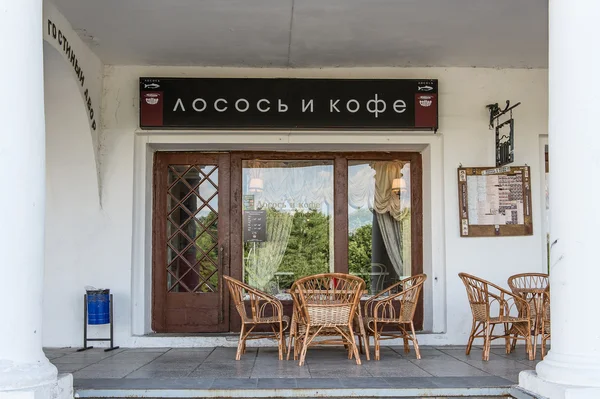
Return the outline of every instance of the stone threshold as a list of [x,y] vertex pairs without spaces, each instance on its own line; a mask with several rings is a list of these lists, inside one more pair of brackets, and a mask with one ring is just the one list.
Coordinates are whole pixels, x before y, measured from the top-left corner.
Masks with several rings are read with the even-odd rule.
[[209,378],[189,379],[79,379],[74,382],[75,398],[209,398],[312,398],[319,397],[342,398],[414,398],[465,397],[516,397],[520,399],[534,398],[520,392],[516,392],[511,381],[494,376],[482,377],[377,377],[355,378]]

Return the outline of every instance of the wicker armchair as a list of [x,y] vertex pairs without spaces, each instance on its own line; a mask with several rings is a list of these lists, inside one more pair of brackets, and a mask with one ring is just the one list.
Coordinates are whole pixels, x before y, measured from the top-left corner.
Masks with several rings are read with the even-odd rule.
[[371,263],[371,286],[372,292],[379,292],[383,290],[384,282],[385,284],[385,279],[388,273],[387,268],[384,264],[378,263]]
[[[286,344],[284,331],[287,329],[289,322],[289,317],[283,315],[283,307],[280,301],[276,298],[268,294],[254,288],[229,276],[222,276],[226,281],[235,306],[241,318],[242,323],[236,356],[236,360],[240,360],[241,356],[246,351],[246,341],[250,339],[273,338],[278,341],[279,355],[279,360],[283,360]],[[256,326],[261,324],[270,325],[273,332],[272,334],[267,333],[255,335],[250,335]],[[245,299],[250,303],[250,315],[246,310]]]
[[[356,364],[361,364],[353,328],[354,318],[358,313],[358,306],[360,306],[360,298],[365,288],[365,282],[361,278],[347,274],[335,273],[327,273],[300,278],[292,286],[290,290],[294,304],[294,312],[290,334],[290,348],[293,340],[294,346],[294,359],[297,359],[299,353],[299,366],[304,364],[308,347],[314,345],[321,345],[342,344],[348,348],[348,358],[356,357]],[[326,336],[329,338],[322,340],[314,340],[318,336]]]
[[[465,354],[469,355],[474,338],[483,338],[484,342],[482,358],[487,361],[490,353],[491,341],[495,339],[504,338],[506,353],[510,353],[511,349],[510,338],[525,340],[529,360],[533,360],[531,345],[531,324],[529,304],[525,300],[494,284],[474,276],[464,273],[458,273],[465,286],[473,317],[472,327]],[[500,323],[504,328],[503,334],[495,335],[493,330]],[[512,335],[515,330],[519,334]]]
[[[543,294],[549,287],[549,278],[548,274],[538,273],[523,273],[509,277],[507,283],[513,293],[519,296],[528,302],[530,311],[533,345],[533,357],[536,358],[537,337],[542,334],[541,318]],[[516,345],[516,339],[512,339],[511,349],[514,349]],[[511,332],[515,335],[519,334],[518,329]]]
[[[416,310],[418,300],[423,284],[428,277],[424,274],[420,274],[415,276],[404,279],[373,296],[365,304],[365,323],[368,334],[374,336],[375,350],[375,360],[380,360],[380,341],[388,339],[402,338],[404,342],[404,350],[407,354],[409,350],[408,340],[412,341],[416,354],[417,359],[421,358],[413,322],[414,314]],[[383,331],[384,327],[390,325],[397,326],[400,332],[391,332]],[[397,289],[401,291],[396,293]],[[406,330],[410,327],[410,331]]]
[[546,346],[547,340],[551,339],[551,332],[550,309],[550,292],[548,288],[543,294],[541,317],[541,334],[542,338],[541,347],[541,357],[543,361],[546,351]]

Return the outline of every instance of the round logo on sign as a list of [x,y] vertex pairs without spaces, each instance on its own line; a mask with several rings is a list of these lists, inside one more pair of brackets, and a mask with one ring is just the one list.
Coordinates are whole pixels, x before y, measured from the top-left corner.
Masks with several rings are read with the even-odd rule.
[[159,94],[155,93],[146,93],[145,96],[145,100],[147,104],[152,105],[156,105],[159,101]]
[[428,107],[432,105],[433,101],[432,102],[433,96],[423,95],[421,96],[419,96],[419,104],[424,107]]

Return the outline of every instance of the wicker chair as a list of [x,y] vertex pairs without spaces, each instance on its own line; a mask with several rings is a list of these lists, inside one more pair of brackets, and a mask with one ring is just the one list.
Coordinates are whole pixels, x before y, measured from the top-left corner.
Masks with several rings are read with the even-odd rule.
[[[361,363],[354,335],[354,329],[353,324],[360,305],[360,298],[365,288],[365,282],[361,278],[347,274],[335,273],[327,273],[300,278],[292,286],[290,290],[294,304],[294,312],[290,334],[290,348],[293,340],[294,348],[294,359],[297,359],[299,353],[299,366],[304,364],[308,347],[314,345],[320,345],[343,344],[348,350],[348,358],[355,357],[357,365]],[[322,340],[314,340],[318,336],[326,336],[329,338]],[[288,351],[288,357],[291,347]]]
[[[247,340],[252,339],[273,338],[278,341],[279,356],[279,360],[283,360],[286,344],[284,331],[287,329],[289,322],[289,317],[284,315],[282,303],[276,298],[268,294],[254,288],[229,276],[222,276],[227,282],[229,290],[236,308],[241,318],[242,323],[236,356],[236,360],[240,360],[242,354],[245,353]],[[269,325],[274,333],[267,333],[254,335],[250,335],[257,325]],[[246,310],[245,300],[249,301],[250,309],[250,315]]]
[[371,286],[372,292],[378,292],[382,291],[387,273],[387,269],[386,265],[379,263],[371,263],[371,272],[376,274],[371,274]]
[[[409,350],[408,340],[412,341],[416,354],[417,359],[421,358],[413,322],[418,300],[423,284],[428,277],[424,274],[420,274],[415,276],[404,279],[380,292],[369,299],[365,304],[365,323],[368,334],[374,336],[375,350],[375,360],[380,360],[380,341],[389,339],[402,338],[404,342],[404,350],[407,354]],[[400,332],[383,332],[384,327],[389,325],[397,326]],[[396,290],[401,290],[397,294]],[[406,330],[410,327],[410,331]]]
[[[474,338],[483,338],[484,342],[482,357],[485,361],[489,360],[491,341],[495,339],[504,338],[506,353],[510,353],[511,349],[510,337],[525,340],[529,360],[533,360],[531,345],[531,324],[529,304],[519,296],[511,293],[496,285],[480,278],[464,273],[458,273],[465,286],[473,317],[472,327],[465,354],[469,355]],[[504,334],[494,335],[494,328],[499,324],[504,326]],[[512,335],[515,330],[519,334]]]
[[550,309],[550,292],[548,288],[543,294],[541,317],[541,334],[542,338],[541,347],[541,357],[543,361],[546,351],[546,346],[547,340],[551,339],[551,332]]
[[[507,283],[513,293],[519,296],[528,302],[530,311],[533,345],[533,357],[536,358],[537,337],[542,334],[541,317],[543,294],[549,287],[549,278],[548,274],[538,273],[523,273],[509,277]],[[511,349],[514,349],[516,345],[516,339],[512,339]],[[515,335],[519,334],[518,329],[511,332]]]

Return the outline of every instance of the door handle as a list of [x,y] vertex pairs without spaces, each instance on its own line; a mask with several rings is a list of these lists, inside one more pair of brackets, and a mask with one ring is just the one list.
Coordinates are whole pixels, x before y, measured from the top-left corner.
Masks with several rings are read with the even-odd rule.
[[219,273],[221,274],[223,270],[223,256],[224,248],[222,245],[219,247],[218,254],[218,263]]

